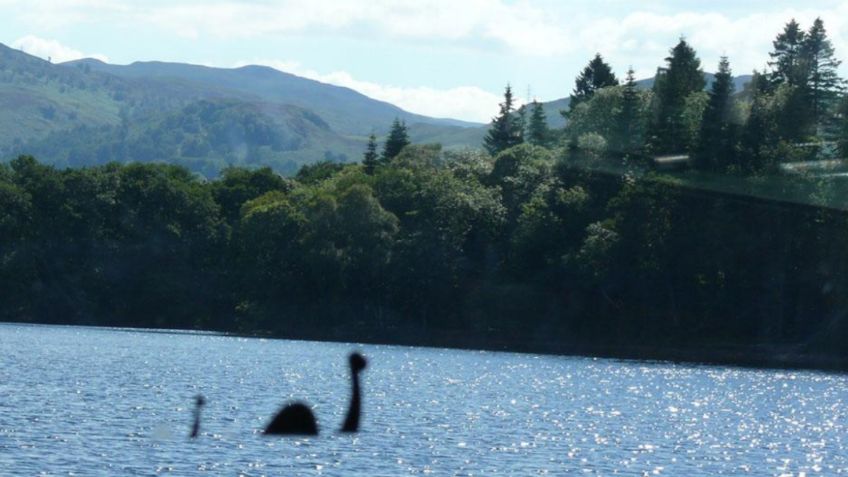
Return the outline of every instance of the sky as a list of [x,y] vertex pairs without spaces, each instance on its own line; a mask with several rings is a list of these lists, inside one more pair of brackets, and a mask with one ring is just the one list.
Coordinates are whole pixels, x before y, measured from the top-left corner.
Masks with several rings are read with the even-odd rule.
[[[226,67],[261,64],[320,81],[350,88],[422,115],[486,122],[496,114],[506,83],[512,85],[519,99],[549,101],[569,95],[576,75],[596,53],[601,53],[621,78],[631,66],[639,79],[652,76],[681,35],[697,50],[706,71],[712,71],[722,55],[728,55],[734,72],[741,75],[766,66],[772,41],[789,19],[795,18],[807,29],[816,17],[822,18],[839,57],[848,60],[848,0],[812,0],[805,2],[779,0],[645,1],[621,0],[191,0],[0,0],[0,42],[57,63],[90,56],[115,64],[154,60],[181,62]],[[848,77],[845,65],[840,72]]]

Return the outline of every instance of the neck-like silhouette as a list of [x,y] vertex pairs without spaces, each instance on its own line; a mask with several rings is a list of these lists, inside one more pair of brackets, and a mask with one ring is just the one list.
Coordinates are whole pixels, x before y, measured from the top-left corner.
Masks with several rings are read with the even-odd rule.
[[[318,430],[317,422],[314,415],[308,405],[298,402],[287,405],[279,411],[263,431],[267,435],[318,435]],[[366,367],[367,363],[364,357],[358,353],[352,353],[349,358],[352,381],[352,395],[348,412],[341,432],[358,432],[361,410],[361,401],[359,381],[359,373]]]
[[359,373],[367,366],[367,362],[361,354],[357,353],[352,353],[349,358],[352,383],[351,398],[347,414],[341,430],[343,432],[358,432],[359,424],[361,413],[361,393],[359,379]]
[[198,395],[195,399],[195,407],[193,412],[194,414],[194,420],[190,436],[191,438],[195,438],[199,435],[200,419],[201,408],[205,405],[205,400],[202,395]]

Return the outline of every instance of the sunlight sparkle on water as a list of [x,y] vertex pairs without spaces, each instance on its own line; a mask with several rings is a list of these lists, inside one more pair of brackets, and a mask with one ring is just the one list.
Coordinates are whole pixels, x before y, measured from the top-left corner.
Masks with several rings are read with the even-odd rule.
[[[373,346],[360,347],[372,363],[363,376],[365,409],[362,431],[354,437],[335,433],[344,416],[348,390],[345,357],[354,345],[245,339],[203,335],[150,333],[88,328],[0,325],[0,467],[24,475],[63,473],[115,475],[165,473],[177,475],[513,475],[828,476],[848,473],[847,377],[835,374],[718,368],[480,352]],[[300,398],[314,406],[323,435],[310,439],[264,439],[261,428],[283,402]],[[208,400],[198,440],[188,441],[193,396],[203,393]]]

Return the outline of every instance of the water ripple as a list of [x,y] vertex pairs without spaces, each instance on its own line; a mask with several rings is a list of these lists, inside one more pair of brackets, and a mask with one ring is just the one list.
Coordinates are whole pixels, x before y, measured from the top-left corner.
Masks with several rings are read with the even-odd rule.
[[[353,345],[246,339],[204,334],[172,334],[85,328],[0,325],[0,468],[13,475],[332,475],[359,476],[438,475],[515,475],[828,476],[848,473],[847,376],[812,372],[790,372],[382,346],[361,346],[372,362],[363,377],[365,412],[362,432],[354,436],[334,433],[344,417],[348,391],[345,357]],[[260,435],[265,423],[284,401],[297,398],[313,405],[323,432],[319,438],[269,439]],[[193,395],[207,396],[200,439],[188,440]]]

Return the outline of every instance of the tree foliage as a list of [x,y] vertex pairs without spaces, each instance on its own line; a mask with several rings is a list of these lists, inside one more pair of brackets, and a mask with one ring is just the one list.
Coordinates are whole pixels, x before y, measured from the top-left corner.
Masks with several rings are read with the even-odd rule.
[[805,72],[806,66],[804,62],[803,53],[805,38],[805,33],[793,18],[789,23],[785,25],[784,29],[773,42],[773,51],[769,54],[771,58],[769,65],[772,69],[770,77],[771,82],[774,86],[785,83],[792,86],[801,87],[805,85],[807,80]]
[[[579,148],[585,148],[586,144],[599,144],[598,137],[602,140],[604,149],[617,158],[625,154],[638,152],[642,146],[649,116],[653,93],[649,91],[638,91],[632,83],[631,85],[604,88],[596,92],[591,99],[582,103],[572,110],[565,132],[570,141]],[[580,147],[581,137],[584,145]]]
[[[373,136],[361,165],[327,161],[302,168],[289,180],[266,168],[227,168],[218,179],[206,180],[182,167],[144,163],[61,170],[25,155],[0,166],[0,320],[215,329],[289,337],[573,351],[587,347],[661,357],[669,349],[715,356],[715,349],[760,350],[768,346],[821,357],[846,359],[848,292],[848,255],[839,244],[848,231],[847,184],[837,178],[785,174],[786,165],[817,158],[821,142],[797,143],[823,137],[799,121],[799,107],[813,107],[812,80],[792,85],[789,74],[757,74],[744,91],[735,95],[729,61],[723,58],[708,93],[695,51],[682,40],[674,49],[652,92],[638,89],[631,71],[624,85],[600,87],[573,108],[565,131],[570,147],[545,148],[540,104],[532,105],[526,144],[509,87],[487,138],[488,152],[447,150],[436,144],[403,144],[377,165]],[[697,170],[650,171],[638,151],[691,154]],[[848,148],[848,106],[843,96],[821,102],[840,123],[834,132],[843,156]],[[795,47],[786,31],[776,44],[775,68],[794,68],[782,55]],[[801,46],[824,31],[815,24],[809,33],[799,34]],[[406,133],[399,120],[392,129]]]
[[687,150],[686,124],[683,123],[683,114],[687,104],[687,99],[694,93],[701,92],[705,85],[704,74],[699,60],[693,48],[687,43],[685,39],[681,39],[677,45],[671,50],[671,55],[666,59],[667,67],[659,70],[654,85],[654,97],[656,102],[654,116],[651,122],[649,131],[651,151],[656,154],[681,153]]
[[376,148],[378,148],[375,134],[371,134],[365,151],[363,155],[362,164],[366,174],[372,174],[379,163],[380,158]]
[[581,72],[575,80],[575,86],[570,97],[570,108],[572,109],[593,96],[595,92],[603,88],[619,85],[619,81],[614,74],[610,65],[606,63],[599,52],[595,56]]
[[548,146],[551,140],[551,132],[548,127],[545,113],[542,104],[534,100],[530,106],[530,117],[528,123],[526,137],[528,143],[539,146]]
[[732,98],[734,91],[733,79],[727,57],[721,58],[713,84],[709,93],[709,99],[700,121],[700,129],[696,146],[694,152],[694,163],[696,168],[710,171],[725,170],[736,164],[737,129],[733,116],[734,112]]
[[389,162],[399,154],[410,143],[406,123],[396,118],[393,123],[385,142],[382,157],[382,162]]
[[833,109],[839,95],[843,90],[843,81],[839,76],[837,71],[841,63],[835,56],[835,51],[828,37],[822,20],[817,17],[804,39],[802,46],[802,56],[806,72],[805,83],[810,95],[810,106],[812,110],[812,119],[816,125],[825,126],[825,118]]
[[523,125],[521,121],[521,117],[515,113],[515,106],[511,86],[507,84],[504,94],[504,100],[500,105],[500,110],[498,115],[493,119],[488,132],[484,139],[483,147],[490,155],[494,156],[502,151],[522,143],[524,141],[523,134]]

